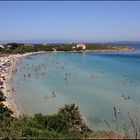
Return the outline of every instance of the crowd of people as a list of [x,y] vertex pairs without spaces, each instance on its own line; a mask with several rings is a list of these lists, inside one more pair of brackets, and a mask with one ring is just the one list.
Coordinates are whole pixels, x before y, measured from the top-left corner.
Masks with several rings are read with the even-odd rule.
[[0,88],[2,89],[6,88],[6,82],[8,82],[8,80],[11,80],[9,79],[11,74],[10,73],[10,72],[14,72],[13,68],[15,67],[16,63],[21,57],[21,55],[19,54],[15,55],[10,55],[6,57],[0,57]]

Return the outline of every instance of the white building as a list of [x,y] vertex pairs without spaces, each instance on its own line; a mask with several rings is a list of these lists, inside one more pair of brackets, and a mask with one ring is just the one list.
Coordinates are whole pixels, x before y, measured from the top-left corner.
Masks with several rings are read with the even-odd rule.
[[81,49],[85,50],[86,48],[85,44],[77,44],[77,48],[81,48]]
[[2,48],[3,50],[4,47],[5,46],[0,44],[0,48]]

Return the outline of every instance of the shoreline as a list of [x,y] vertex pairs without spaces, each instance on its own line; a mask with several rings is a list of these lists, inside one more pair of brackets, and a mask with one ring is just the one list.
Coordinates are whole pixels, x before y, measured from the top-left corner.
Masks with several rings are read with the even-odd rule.
[[22,59],[27,56],[32,55],[44,53],[44,51],[40,51],[42,52],[34,52],[22,54],[16,54],[3,57],[0,57],[0,62],[2,62],[1,66],[3,65],[10,64],[7,66],[3,67],[3,71],[1,67],[0,73],[1,72],[3,73],[1,74],[0,75],[0,79],[2,82],[2,77],[4,77],[3,80],[4,78],[3,83],[3,85],[1,85],[0,91],[2,91],[2,92],[6,98],[6,101],[2,101],[3,104],[13,111],[13,115],[11,116],[18,117],[19,117],[23,115],[24,114],[22,110],[18,105],[15,100],[16,100],[16,93],[12,91],[11,87],[10,86],[12,79],[13,76],[15,72],[17,64]]
[[1,102],[6,106],[13,111],[13,116],[19,116],[20,114],[20,112],[16,109],[14,108],[16,108],[16,104],[14,103],[13,94],[11,90],[10,91],[10,87],[9,85],[12,79],[12,77],[14,73],[15,67],[16,69],[16,64],[17,64],[21,57],[21,55],[11,55],[7,57],[4,57],[0,58],[2,59],[3,65],[6,67],[3,67],[3,73],[2,73],[5,80],[2,82],[4,82],[3,85],[4,85],[2,89],[1,90],[6,98],[6,101]]
[[76,51],[78,50],[64,51],[57,51],[59,50],[51,51],[44,51],[44,53],[49,52],[59,52],[57,53],[62,52],[75,53],[80,53],[93,52],[131,52],[139,50],[140,49],[134,48],[126,48],[128,49],[124,48],[126,49],[118,49],[114,50],[116,49],[112,50],[114,49],[99,50],[80,50]]
[[15,94],[14,96],[15,92],[14,94],[13,91],[12,91],[10,86],[14,72],[16,68],[17,63],[20,61],[21,57],[22,56],[19,56],[14,63],[14,65],[10,68],[9,68],[7,80],[5,85],[5,89],[2,90],[4,94],[5,97],[6,95],[6,101],[3,102],[3,104],[13,111],[13,116],[17,117],[21,115],[21,111],[16,108],[18,108],[16,102],[15,104],[14,98]]
[[[6,71],[2,73],[5,75],[4,85],[3,83],[4,87],[3,89],[0,89],[3,93],[5,97],[6,95],[6,101],[1,102],[6,106],[13,111],[13,116],[16,117],[22,116],[24,114],[22,110],[22,108],[18,107],[20,105],[15,102],[18,102],[14,100],[16,100],[16,93],[12,91],[11,86],[10,88],[10,84],[12,80],[12,78],[15,72],[17,64],[22,59],[27,56],[32,55],[40,54],[44,53],[57,52],[55,53],[64,52],[68,52],[66,51],[41,51],[37,52],[30,52],[22,54],[16,54],[3,57],[0,57],[0,63],[1,61],[7,63],[9,62],[11,64],[8,66],[6,66]],[[112,51],[117,52],[115,51],[119,52],[121,51],[120,50],[114,50],[116,51],[112,50],[87,50],[83,51],[67,51],[70,52],[74,53],[77,52],[114,52]],[[129,52],[128,51],[124,51],[124,50],[122,51],[121,52]],[[135,49],[133,50],[128,50],[130,51],[134,51]],[[1,77],[1,73],[0,75]]]

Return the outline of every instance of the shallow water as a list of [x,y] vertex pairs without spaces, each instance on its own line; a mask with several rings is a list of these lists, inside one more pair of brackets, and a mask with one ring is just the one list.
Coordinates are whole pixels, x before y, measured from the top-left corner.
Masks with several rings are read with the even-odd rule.
[[[57,112],[59,108],[64,106],[64,104],[74,103],[79,106],[81,113],[84,117],[88,125],[92,128],[97,129],[115,129],[116,123],[113,108],[115,106],[117,111],[117,115],[120,125],[128,119],[128,115],[127,112],[136,113],[139,117],[140,111],[139,107],[140,105],[140,57],[140,53],[138,50],[137,52],[119,53],[115,52],[105,53],[63,53],[49,53],[34,55],[26,57],[18,64],[17,69],[17,73],[13,76],[12,86],[16,91],[16,96],[18,99],[18,105],[22,107],[23,111],[27,114],[32,115],[36,113],[51,114]],[[108,122],[110,128],[107,125],[104,120]]]

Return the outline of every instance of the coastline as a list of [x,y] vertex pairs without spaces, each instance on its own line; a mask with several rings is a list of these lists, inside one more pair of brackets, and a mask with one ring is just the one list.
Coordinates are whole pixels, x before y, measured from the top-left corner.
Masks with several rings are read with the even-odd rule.
[[80,53],[93,52],[131,52],[139,50],[140,49],[135,48],[123,47],[125,48],[111,49],[103,49],[95,50],[97,49],[93,50],[88,49],[84,50],[78,50],[64,51],[60,51],[56,50],[52,51],[43,51],[46,52],[67,52],[76,53]]
[[10,67],[8,72],[8,76],[6,80],[5,87],[6,88],[2,90],[4,94],[5,97],[6,95],[6,101],[3,102],[3,104],[13,111],[13,116],[17,117],[22,115],[21,111],[19,110],[18,109],[17,105],[14,100],[14,94],[11,89],[10,86],[10,84],[12,80],[13,75],[16,68],[17,63],[20,61],[21,57],[22,56],[19,56],[14,63],[12,67]]
[[[13,116],[16,117],[22,116],[24,114],[22,110],[22,108],[18,107],[17,101],[15,101],[16,99],[16,93],[14,93],[10,87],[10,85],[14,72],[15,74],[16,67],[18,62],[21,61],[22,58],[30,55],[34,55],[44,53],[50,52],[48,51],[41,51],[37,52],[31,52],[23,54],[10,55],[5,57],[0,57],[0,61],[2,59],[6,60],[8,59],[10,61],[11,65],[5,68],[7,69],[5,73],[4,87],[1,91],[3,92],[4,96],[6,96],[6,101],[1,102],[6,106],[13,111]],[[115,51],[119,52],[122,51],[120,52],[124,52],[127,50],[123,51],[125,50],[85,50],[83,51],[67,51],[70,52],[74,52],[72,53],[77,52],[110,52],[108,51],[114,52],[112,51],[117,52]],[[65,51],[52,51],[57,53],[62,52],[67,52]],[[133,51],[136,49],[132,50],[133,49],[129,50],[126,51]]]
[[10,86],[10,84],[12,80],[13,74],[15,73],[16,67],[18,62],[21,61],[22,58],[27,56],[32,55],[44,53],[44,51],[40,51],[42,52],[34,52],[22,54],[11,55],[4,57],[0,57],[0,62],[1,60],[4,64],[4,60],[6,64],[7,59],[10,64],[10,65],[5,68],[3,73],[1,74],[4,75],[4,79],[5,79],[3,84],[3,88],[0,89],[3,93],[6,98],[6,101],[1,102],[6,106],[13,111],[13,115],[11,116],[18,117],[19,117],[23,115],[24,114],[21,108],[19,107],[18,106],[15,101],[16,99],[16,93],[13,92]]

